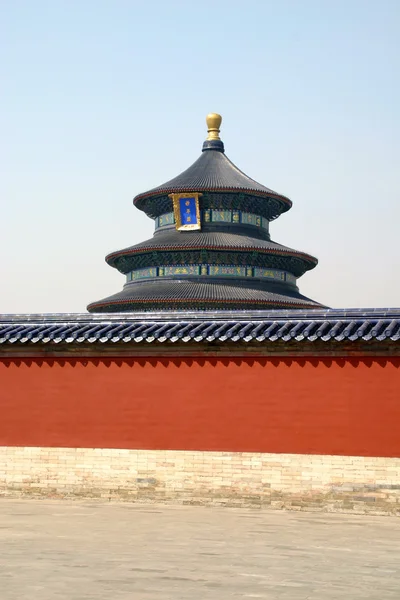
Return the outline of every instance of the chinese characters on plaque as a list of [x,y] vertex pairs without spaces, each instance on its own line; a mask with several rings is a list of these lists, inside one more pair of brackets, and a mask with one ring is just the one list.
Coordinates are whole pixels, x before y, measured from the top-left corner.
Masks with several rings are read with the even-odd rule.
[[201,225],[199,203],[199,196],[202,194],[196,193],[186,193],[182,194],[170,194],[169,196],[173,201],[173,205],[176,229],[180,231],[195,230],[201,230]]

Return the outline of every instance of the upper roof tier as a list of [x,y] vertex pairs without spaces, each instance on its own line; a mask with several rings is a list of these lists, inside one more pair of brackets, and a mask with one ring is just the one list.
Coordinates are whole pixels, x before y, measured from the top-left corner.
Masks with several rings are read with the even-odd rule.
[[291,208],[292,202],[286,197],[255,181],[239,169],[224,153],[224,145],[219,136],[219,128],[222,118],[213,113],[207,116],[208,137],[204,143],[201,156],[187,169],[179,175],[165,183],[135,197],[133,201],[135,206],[153,218],[172,209],[172,202],[167,196],[172,193],[185,192],[199,192],[245,194],[258,197],[263,205],[268,203],[268,198],[272,200],[273,209],[265,213],[265,209],[260,211],[266,216],[275,217]]

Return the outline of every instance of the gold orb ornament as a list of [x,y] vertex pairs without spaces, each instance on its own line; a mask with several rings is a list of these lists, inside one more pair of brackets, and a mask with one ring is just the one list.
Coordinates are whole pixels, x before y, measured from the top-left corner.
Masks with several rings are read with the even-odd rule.
[[219,134],[220,132],[220,128],[222,120],[222,116],[216,113],[209,113],[206,118],[206,120],[208,131],[208,135],[207,140],[220,140]]

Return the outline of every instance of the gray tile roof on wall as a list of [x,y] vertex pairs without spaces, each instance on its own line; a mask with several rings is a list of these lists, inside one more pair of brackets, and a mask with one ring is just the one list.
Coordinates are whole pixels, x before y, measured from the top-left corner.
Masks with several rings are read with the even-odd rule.
[[344,341],[355,342],[360,340],[381,342],[388,341],[398,342],[400,338],[400,309],[314,309],[310,310],[287,310],[235,312],[229,311],[197,313],[193,312],[157,313],[130,313],[110,315],[74,314],[39,315],[4,315],[0,317],[0,345],[21,344],[38,345],[97,343],[111,344],[122,343],[174,343],[179,342],[192,343],[208,341],[231,342],[274,342],[280,340],[287,342],[294,341]]

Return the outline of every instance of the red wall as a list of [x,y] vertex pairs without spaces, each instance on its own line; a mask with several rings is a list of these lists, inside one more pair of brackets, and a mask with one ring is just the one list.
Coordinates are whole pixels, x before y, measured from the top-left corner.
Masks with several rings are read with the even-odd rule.
[[247,451],[379,456],[400,456],[400,359],[158,359],[30,359],[4,360],[0,362],[0,446],[46,446]]

